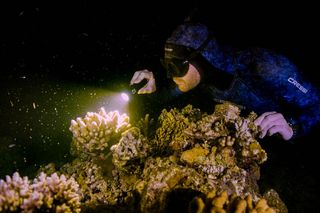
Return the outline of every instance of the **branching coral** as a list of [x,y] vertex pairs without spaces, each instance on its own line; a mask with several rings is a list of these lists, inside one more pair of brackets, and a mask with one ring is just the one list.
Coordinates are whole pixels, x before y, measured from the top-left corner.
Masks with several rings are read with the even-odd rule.
[[29,197],[31,193],[31,191],[28,178],[26,177],[21,178],[18,172],[14,173],[12,177],[8,176],[7,174],[6,179],[7,180],[0,180],[0,212],[5,211],[15,211],[19,210],[21,205],[22,205],[24,199]]
[[80,205],[81,195],[78,183],[72,178],[67,178],[63,175],[59,176],[55,173],[48,177],[45,173],[41,173],[38,177],[34,179],[32,183],[29,181],[27,177],[21,178],[19,173],[14,173],[13,177],[7,176],[5,181],[0,179],[0,211],[12,211],[31,212],[49,209],[56,212],[80,212]]
[[80,212],[80,201],[81,197],[79,193],[79,186],[77,182],[72,178],[67,179],[64,175],[59,176],[55,173],[48,177],[45,173],[41,173],[40,176],[34,179],[31,189],[33,192],[31,196],[24,200],[22,208],[30,212],[34,209],[46,208],[47,209],[56,209],[56,211],[71,212]]
[[103,152],[107,148],[112,138],[118,135],[125,130],[130,126],[129,122],[129,118],[126,114],[120,115],[118,111],[114,111],[107,113],[105,111],[102,107],[98,113],[88,112],[83,119],[79,117],[75,120],[71,121],[70,131],[73,133],[73,145],[75,152],[80,153],[86,153],[94,155]]

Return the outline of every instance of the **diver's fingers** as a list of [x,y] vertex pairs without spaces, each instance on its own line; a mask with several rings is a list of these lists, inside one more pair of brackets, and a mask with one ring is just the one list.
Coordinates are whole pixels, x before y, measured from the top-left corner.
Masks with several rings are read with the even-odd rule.
[[138,92],[138,94],[148,94],[152,93],[156,91],[156,86],[155,79],[153,78],[151,78],[146,85],[143,86]]
[[[283,126],[284,124],[284,123],[280,117],[274,116],[273,116],[274,118],[277,117],[276,121],[275,119],[274,121],[273,118],[269,118],[268,121],[262,121],[263,125],[258,126],[260,127],[260,138],[262,138],[268,133],[270,129],[276,126]],[[268,120],[266,119],[268,118],[264,119],[264,120]]]
[[291,139],[293,135],[293,131],[291,127],[287,125],[283,124],[281,125],[276,125],[272,127],[268,130],[268,135],[271,136],[277,133],[281,135],[281,137],[285,140],[289,140]]
[[259,126],[265,117],[272,114],[277,113],[274,111],[270,112],[266,112],[260,115],[254,122],[255,125],[258,126]]
[[271,136],[277,133],[281,133],[285,131],[286,127],[285,125],[276,125],[272,127],[268,130],[268,135]]
[[260,137],[262,138],[266,135],[268,134],[270,136],[276,133],[279,133],[282,137],[284,140],[288,140],[292,137],[293,133],[293,131],[291,127],[289,125],[284,117],[281,113],[276,113],[265,116],[265,117],[262,121],[259,126],[261,130]]
[[141,72],[140,71],[136,71],[133,76],[130,82],[130,85],[134,84],[134,83],[138,81],[136,80],[140,74]]
[[139,83],[144,79],[151,80],[149,79],[153,78],[153,73],[146,69],[144,70],[136,71],[133,76],[130,82],[130,85],[134,84],[138,84]]
[[141,94],[148,94],[152,93],[152,90],[151,90],[147,88],[142,88],[136,93]]
[[267,126],[269,126],[273,124],[276,125],[282,125],[287,123],[285,119],[281,113],[273,113],[275,114],[270,114],[264,117],[264,118],[259,125],[261,129],[263,129]]

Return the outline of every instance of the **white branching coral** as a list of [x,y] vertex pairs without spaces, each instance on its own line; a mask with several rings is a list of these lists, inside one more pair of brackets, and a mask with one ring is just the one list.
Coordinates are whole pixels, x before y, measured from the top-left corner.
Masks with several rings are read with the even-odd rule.
[[25,177],[21,178],[19,173],[15,172],[13,177],[7,176],[5,181],[0,179],[0,211],[6,211],[10,212],[19,211],[25,213],[33,212],[37,210],[52,210],[56,212],[80,212],[80,201],[82,196],[80,192],[78,183],[72,178],[67,178],[63,175],[59,176],[55,173],[48,177],[45,173],[41,173],[38,177],[34,179],[32,183]]
[[80,152],[91,153],[104,151],[109,144],[108,144],[116,134],[120,133],[130,126],[129,121],[129,117],[125,114],[120,115],[118,111],[113,111],[106,113],[104,108],[101,108],[99,112],[100,113],[88,112],[83,119],[79,117],[75,120],[71,120],[71,125],[69,129],[73,134],[73,142],[77,151]]
[[16,211],[20,209],[20,205],[22,205],[23,201],[23,199],[28,197],[31,193],[31,190],[30,190],[28,177],[20,177],[19,173],[15,172],[12,177],[11,177],[7,175],[5,180],[0,179],[0,212],[5,211]]
[[28,198],[24,200],[22,207],[26,212],[32,212],[33,209],[38,209],[42,208],[49,209],[55,208],[56,210],[61,209],[65,210],[62,212],[80,212],[80,201],[81,197],[79,193],[79,185],[72,177],[68,179],[63,175],[59,176],[55,173],[48,177],[45,173],[41,173],[38,177],[33,180],[33,184],[31,186],[31,190],[34,192]]

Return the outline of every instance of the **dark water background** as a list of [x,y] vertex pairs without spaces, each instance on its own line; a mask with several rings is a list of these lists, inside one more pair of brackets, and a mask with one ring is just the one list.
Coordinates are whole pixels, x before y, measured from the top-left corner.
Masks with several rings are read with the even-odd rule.
[[[315,84],[320,86],[319,69],[319,14],[315,5],[299,4],[293,5],[265,2],[244,5],[229,2],[224,5],[186,4],[179,6],[162,3],[139,4],[135,3],[123,3],[116,6],[80,0],[61,3],[54,1],[45,3],[16,3],[12,5],[2,5],[0,27],[0,120],[0,178],[17,170],[23,175],[32,175],[40,166],[52,162],[61,165],[70,160],[69,146],[72,136],[68,129],[71,120],[79,116],[84,116],[87,111],[96,111],[103,106],[111,110],[121,106],[112,105],[111,96],[129,88],[128,84],[134,71],[147,68],[160,72],[159,79],[165,80],[159,60],[163,52],[163,44],[172,31],[187,15],[195,6],[199,7],[198,18],[215,31],[218,41],[240,48],[259,46],[269,48],[288,56],[305,74]],[[262,144],[269,154],[269,161],[262,166],[261,187],[263,191],[269,187],[275,188],[288,206],[290,212],[317,212],[317,202],[320,198],[317,172],[318,167],[317,128],[311,136],[293,145],[275,140],[263,141]],[[163,107],[159,104],[155,106],[149,103],[147,99],[139,97],[129,113],[134,119],[148,112],[156,114]],[[167,86],[164,82],[159,85]]]

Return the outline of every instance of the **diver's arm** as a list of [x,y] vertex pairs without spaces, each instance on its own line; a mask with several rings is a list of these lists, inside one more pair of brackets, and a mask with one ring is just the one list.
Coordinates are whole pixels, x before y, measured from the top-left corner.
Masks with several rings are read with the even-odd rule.
[[273,111],[271,112],[266,112],[261,115],[254,121],[255,125],[259,127],[259,131],[260,133],[259,137],[262,138],[266,136],[266,135],[271,136],[277,133],[285,140],[289,140],[292,139],[294,133],[293,129],[284,117],[283,114]]
[[320,113],[319,109],[320,103],[319,90],[313,86],[305,83],[306,88],[308,88],[306,93],[302,95],[296,93],[301,93],[297,91],[291,94],[296,97],[288,102],[292,104],[297,108],[297,115],[293,114],[287,117],[288,123],[293,129],[294,134],[293,138],[305,135],[310,132],[311,129],[319,123],[320,119]]
[[[259,82],[259,88],[263,88],[267,96],[279,102],[285,109],[282,113],[287,125],[282,122],[281,124],[284,129],[288,129],[288,125],[292,130],[292,135],[290,139],[306,135],[320,120],[320,112],[319,108],[320,104],[320,90],[304,79],[298,69],[290,60],[283,56],[274,54],[273,53],[263,52],[263,56],[259,57],[259,61],[256,61],[256,64],[259,68],[255,74],[258,79],[262,79]],[[268,120],[271,120],[270,115]],[[277,117],[278,121],[281,118]]]

